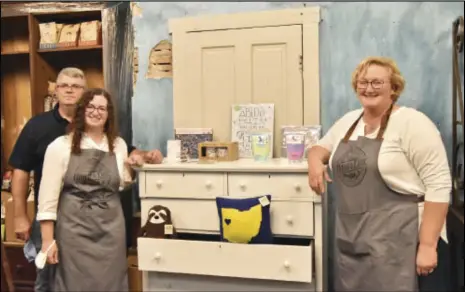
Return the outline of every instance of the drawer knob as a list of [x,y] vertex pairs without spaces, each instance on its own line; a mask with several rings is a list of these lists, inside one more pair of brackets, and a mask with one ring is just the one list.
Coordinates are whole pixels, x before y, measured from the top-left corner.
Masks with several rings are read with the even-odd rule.
[[286,260],[284,263],[284,267],[287,269],[290,269],[290,262]]
[[161,259],[161,254],[157,252],[156,254],[155,252],[154,259],[158,261]]
[[293,217],[290,215],[289,214],[286,218],[287,223],[289,224],[293,224]]
[[297,192],[300,192],[301,190],[301,185],[299,184],[295,184],[295,186],[294,187]]
[[156,183],[156,185],[159,189],[162,185],[164,183],[160,180],[159,179]]
[[244,183],[240,183],[239,186],[242,190],[245,190],[246,188],[246,184]]
[[212,186],[212,182],[210,181],[206,181],[205,185],[206,187],[206,188],[210,189]]

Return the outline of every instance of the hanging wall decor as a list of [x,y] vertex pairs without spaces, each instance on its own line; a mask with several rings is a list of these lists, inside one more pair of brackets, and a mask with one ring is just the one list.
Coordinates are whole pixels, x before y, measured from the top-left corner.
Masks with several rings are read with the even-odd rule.
[[169,77],[172,77],[172,44],[167,40],[162,40],[151,50],[149,58],[149,64],[147,73],[145,78],[157,79]]

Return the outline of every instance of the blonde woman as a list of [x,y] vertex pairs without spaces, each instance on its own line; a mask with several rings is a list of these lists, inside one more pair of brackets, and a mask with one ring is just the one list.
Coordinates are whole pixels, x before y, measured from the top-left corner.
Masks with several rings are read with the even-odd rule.
[[[320,194],[324,192],[325,181],[334,182],[337,202],[335,224],[334,286],[336,291],[418,291],[423,282],[443,276],[437,267],[446,268],[447,263],[438,261],[437,245],[444,245],[446,240],[445,221],[450,198],[451,180],[446,151],[436,126],[422,113],[412,108],[400,106],[396,103],[404,89],[405,82],[394,60],[381,57],[371,57],[362,61],[353,73],[352,85],[363,108],[348,113],[335,123],[321,140],[318,145],[310,150],[308,159],[309,171],[309,183],[312,189]],[[328,174],[326,164],[332,169],[332,178]]]

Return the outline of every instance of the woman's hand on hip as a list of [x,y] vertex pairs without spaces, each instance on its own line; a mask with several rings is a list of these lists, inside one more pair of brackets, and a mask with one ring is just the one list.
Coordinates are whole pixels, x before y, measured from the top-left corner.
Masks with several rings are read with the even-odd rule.
[[318,194],[322,194],[325,192],[325,188],[326,182],[332,182],[332,181],[328,173],[327,166],[323,164],[323,163],[319,161],[314,161],[316,162],[310,162],[308,166],[308,174],[309,184],[312,190],[314,191]]
[[437,250],[435,246],[431,246],[420,244],[417,252],[416,263],[417,271],[418,275],[423,276],[425,276],[431,274],[437,266],[438,262],[438,259]]

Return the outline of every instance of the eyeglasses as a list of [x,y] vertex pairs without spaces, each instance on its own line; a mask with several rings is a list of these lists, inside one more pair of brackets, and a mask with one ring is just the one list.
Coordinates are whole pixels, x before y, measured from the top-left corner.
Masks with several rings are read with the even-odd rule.
[[377,79],[369,81],[365,80],[361,80],[357,81],[357,88],[362,89],[367,89],[370,84],[373,89],[381,89],[383,86],[385,82],[382,80],[378,80]]
[[81,89],[82,89],[85,87],[77,84],[57,84],[57,88],[64,89],[72,89],[74,91]]
[[99,114],[105,113],[107,112],[107,108],[102,106],[98,107],[93,106],[95,105],[89,104],[88,104],[86,108],[86,109],[89,113],[93,113],[96,109]]

